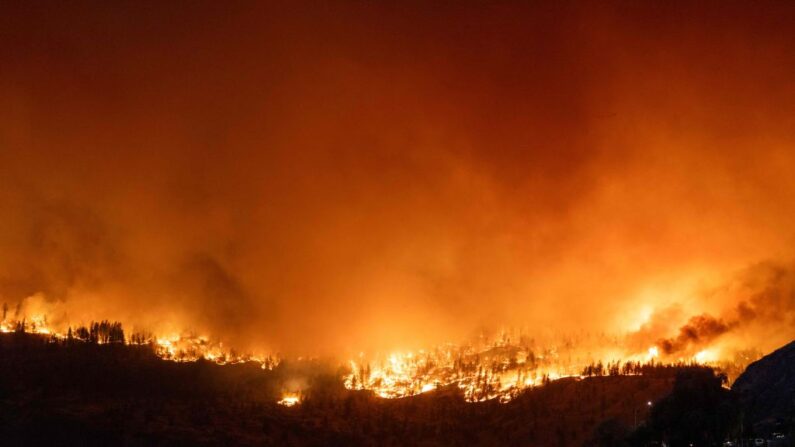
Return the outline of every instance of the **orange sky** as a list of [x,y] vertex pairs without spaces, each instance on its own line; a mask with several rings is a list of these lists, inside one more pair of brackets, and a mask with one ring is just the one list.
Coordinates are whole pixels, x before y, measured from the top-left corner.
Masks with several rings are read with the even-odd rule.
[[[117,318],[144,327],[186,327],[227,337],[235,343],[294,352],[403,347],[461,339],[483,329],[522,325],[532,332],[635,330],[649,313],[678,306],[682,317],[660,332],[672,337],[689,316],[705,312],[728,319],[747,294],[729,286],[758,275],[760,261],[790,273],[795,253],[795,49],[795,4],[787,2],[614,3],[558,2],[480,4],[360,3],[278,5],[136,2],[4,3],[0,10],[0,298],[12,305],[36,293],[52,309],[53,319]],[[778,339],[792,339],[795,301],[788,286],[781,290]]]

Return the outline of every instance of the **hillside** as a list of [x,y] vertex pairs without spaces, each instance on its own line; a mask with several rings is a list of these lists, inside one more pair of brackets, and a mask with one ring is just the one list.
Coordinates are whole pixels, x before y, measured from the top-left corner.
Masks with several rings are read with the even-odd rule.
[[[0,339],[0,438],[14,445],[50,445],[62,443],[86,445],[294,445],[473,445],[580,446],[593,436],[595,429],[606,420],[615,432],[628,432],[648,415],[648,401],[658,401],[670,391],[674,379],[672,370],[655,376],[624,376],[562,379],[527,391],[505,405],[497,402],[466,403],[458,389],[445,389],[409,398],[389,400],[375,397],[371,392],[352,392],[341,387],[338,370],[320,362],[286,362],[269,371],[251,364],[221,366],[208,362],[177,363],[161,360],[142,347],[103,345],[62,346],[48,343],[34,336],[6,333]],[[285,384],[299,381],[307,384],[303,403],[289,409],[276,403]]]
[[795,340],[787,345],[779,349],[748,366],[745,372],[734,383],[733,388],[739,395],[746,413],[746,422],[763,432],[773,430],[782,425],[791,427],[795,413]]

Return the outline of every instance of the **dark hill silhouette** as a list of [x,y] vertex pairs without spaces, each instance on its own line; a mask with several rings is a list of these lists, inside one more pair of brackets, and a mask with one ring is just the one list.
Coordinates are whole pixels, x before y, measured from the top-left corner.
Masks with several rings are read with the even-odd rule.
[[734,382],[733,388],[738,394],[741,400],[745,415],[745,422],[759,432],[765,434],[772,431],[786,432],[792,430],[795,413],[795,340],[787,345],[779,349],[748,366],[745,372]]
[[677,372],[672,392],[655,404],[647,422],[622,442],[601,444],[607,446],[656,446],[665,445],[673,447],[701,446],[705,447],[722,445],[725,440],[737,438],[740,434],[738,430],[739,424],[739,411],[735,394],[723,386],[727,381],[726,376],[707,368],[690,368]]
[[[710,370],[698,367],[660,368],[642,376],[602,376],[583,379],[565,378],[524,392],[505,405],[494,401],[466,403],[460,390],[454,387],[408,398],[389,400],[375,397],[371,392],[345,390],[340,379],[343,373],[329,362],[283,362],[272,370],[264,370],[255,364],[219,365],[205,361],[178,363],[159,359],[149,347],[119,344],[53,343],[42,336],[22,334],[0,334],[0,439],[3,445],[126,445],[130,446],[213,445],[345,446],[436,445],[580,446],[588,442],[603,421],[612,421],[609,427],[623,433],[630,432],[648,416],[648,402],[658,402],[671,391],[677,372]],[[303,403],[289,408],[276,404],[284,388],[298,382],[306,384]]]

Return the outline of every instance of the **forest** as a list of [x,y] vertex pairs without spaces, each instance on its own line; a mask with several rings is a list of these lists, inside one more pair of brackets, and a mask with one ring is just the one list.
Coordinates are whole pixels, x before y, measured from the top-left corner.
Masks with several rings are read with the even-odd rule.
[[[466,402],[461,390],[453,386],[402,399],[382,399],[367,391],[349,391],[342,384],[343,369],[326,360],[281,361],[270,370],[254,363],[219,365],[211,361],[171,362],[156,356],[151,346],[109,342],[123,329],[113,323],[101,322],[76,331],[73,339],[54,342],[44,335],[19,332],[0,335],[0,436],[16,445],[58,444],[64,440],[76,445],[341,445],[439,445],[620,446],[651,445],[666,438],[673,447],[695,441],[700,445],[716,445],[729,436],[739,436],[739,409],[736,396],[724,386],[725,377],[704,366],[679,365],[590,367],[583,378],[563,378],[530,388],[509,402]],[[277,404],[285,390],[301,387],[301,402],[290,408]]]

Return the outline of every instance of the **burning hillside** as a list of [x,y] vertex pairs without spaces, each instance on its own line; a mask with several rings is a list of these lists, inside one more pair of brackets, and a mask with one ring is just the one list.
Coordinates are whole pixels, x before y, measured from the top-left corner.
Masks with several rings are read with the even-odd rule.
[[[640,320],[622,326],[632,328],[624,332],[538,334],[526,329],[484,333],[463,342],[429,345],[416,349],[365,351],[327,356],[347,371],[342,381],[350,390],[368,390],[383,398],[407,397],[449,387],[460,389],[469,402],[492,400],[507,402],[526,389],[565,377],[579,378],[594,375],[635,375],[654,366],[697,364],[710,365],[727,374],[730,382],[749,364],[761,356],[766,345],[759,342],[761,336],[776,340],[793,336],[793,301],[795,292],[792,269],[780,264],[764,263],[738,272],[731,281],[692,292],[692,297],[709,297],[737,304],[716,314],[700,313],[689,317],[680,306],[672,305],[641,314]],[[104,344],[121,343],[150,346],[161,359],[183,362],[204,359],[221,365],[252,362],[271,370],[286,358],[314,358],[313,352],[283,354],[265,349],[241,349],[221,334],[205,334],[184,330],[123,332],[121,323],[104,321],[83,325],[69,324],[62,304],[51,305],[40,293],[10,306],[4,305],[0,332],[17,332],[39,334],[59,342],[69,341]],[[298,402],[302,386],[292,386],[284,404],[292,405]],[[54,320],[47,310],[55,310]]]
[[[68,352],[98,355],[114,367],[113,353],[195,380],[244,372],[247,393],[265,377],[279,379],[258,402],[299,414],[315,388],[349,402],[338,409],[334,398],[325,410],[357,413],[357,401],[391,409],[429,398],[501,412],[551,382],[563,386],[618,376],[641,387],[652,374],[693,366],[714,396],[724,396],[711,367],[733,380],[748,363],[795,338],[795,81],[795,1],[637,2],[620,0],[593,2],[214,2],[11,2],[0,2],[0,334],[4,340],[36,340],[33,369],[49,349],[78,370]],[[303,373],[288,377],[293,364],[314,368],[320,362],[333,371],[323,378]],[[79,391],[91,395],[90,380]]]
[[[676,366],[706,364],[727,372],[731,380],[759,355],[754,352],[746,352],[743,357],[725,358],[706,348],[687,358],[660,354],[666,345],[650,347],[645,353],[622,352],[621,337],[593,337],[569,338],[562,344],[545,346],[521,334],[514,338],[503,332],[499,338],[492,340],[482,337],[475,343],[464,345],[448,344],[427,350],[391,353],[384,357],[367,358],[363,353],[346,365],[348,371],[343,379],[345,387],[352,390],[367,390],[382,398],[402,398],[452,386],[461,390],[465,399],[471,402],[494,400],[508,402],[527,389],[568,377],[581,378],[595,376],[641,375]],[[48,325],[46,316],[33,316],[20,319],[7,318],[0,322],[0,333],[35,334],[43,337],[51,343],[82,344],[111,344],[147,346],[161,359],[178,362],[194,362],[201,359],[221,365],[244,363],[259,364],[262,369],[271,370],[283,360],[277,355],[264,356],[238,352],[219,341],[211,342],[208,337],[187,334],[166,336],[135,332],[126,337],[121,323],[104,320],[83,326],[69,327],[64,331],[54,329]],[[280,403],[289,407],[300,402],[301,387],[294,387],[282,396]]]

